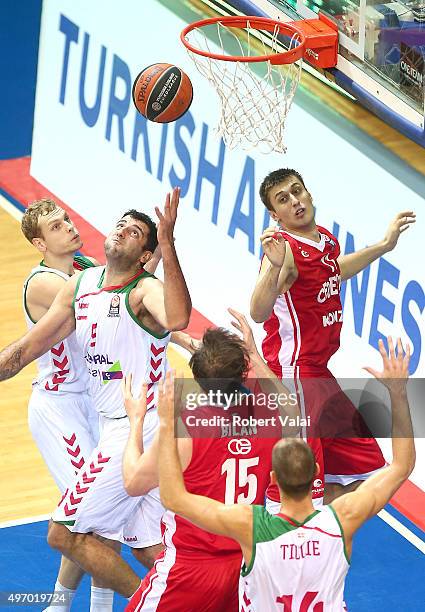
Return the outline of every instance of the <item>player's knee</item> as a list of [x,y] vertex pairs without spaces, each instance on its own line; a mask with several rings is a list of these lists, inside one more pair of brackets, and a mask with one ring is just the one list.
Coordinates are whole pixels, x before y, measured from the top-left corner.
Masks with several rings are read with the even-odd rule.
[[158,544],[150,547],[138,549],[134,548],[132,550],[134,557],[143,565],[148,569],[152,568],[157,557],[163,550],[164,548],[162,544]]
[[71,535],[68,529],[63,525],[50,520],[48,531],[47,541],[50,547],[58,550],[62,552],[65,552],[69,545],[69,536]]

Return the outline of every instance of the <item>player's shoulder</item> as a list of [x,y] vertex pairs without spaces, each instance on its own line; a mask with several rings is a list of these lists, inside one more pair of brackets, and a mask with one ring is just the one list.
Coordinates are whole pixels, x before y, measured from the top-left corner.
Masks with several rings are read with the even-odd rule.
[[42,273],[36,273],[29,279],[25,289],[25,302],[27,308],[40,307],[48,309],[60,292],[67,292],[68,286],[71,294],[74,290],[74,285],[69,285],[74,278],[74,276],[67,279],[66,275],[62,276],[52,271],[47,270]]
[[342,495],[334,500],[327,506],[332,512],[343,529],[347,529],[351,522],[364,518],[365,508],[368,510],[372,496],[368,495],[368,492],[364,495],[362,491],[356,490]]
[[84,270],[88,268],[100,266],[100,264],[97,260],[92,257],[81,255],[75,255],[73,264],[75,270],[79,271]]
[[27,282],[27,292],[35,293],[57,289],[59,291],[64,286],[67,281],[65,277],[60,275],[52,270],[46,269],[35,273],[30,276]]
[[141,291],[144,293],[155,290],[161,289],[163,285],[162,281],[161,281],[154,275],[146,271],[144,271],[137,283],[135,287],[136,291]]

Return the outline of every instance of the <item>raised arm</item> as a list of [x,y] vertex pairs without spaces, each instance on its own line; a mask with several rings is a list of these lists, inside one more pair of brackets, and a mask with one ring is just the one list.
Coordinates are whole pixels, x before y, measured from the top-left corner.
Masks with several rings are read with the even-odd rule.
[[0,352],[0,380],[11,378],[32,361],[47,352],[56,344],[68,336],[75,328],[75,320],[73,306],[73,300],[77,274],[70,279],[58,293],[49,309],[29,332]]
[[353,534],[367,519],[375,515],[382,509],[412,472],[415,462],[415,450],[412,426],[406,388],[410,355],[410,349],[408,345],[404,354],[400,338],[397,342],[397,356],[395,353],[392,339],[388,337],[389,353],[386,353],[382,340],[379,341],[379,348],[383,361],[383,372],[378,372],[370,368],[364,368],[386,386],[390,394],[392,414],[392,445],[393,459],[390,465],[384,468],[363,482],[356,491],[342,496],[334,501],[332,505],[340,520],[346,537],[350,542]]
[[157,268],[162,257],[161,250],[160,246],[158,244],[150,260],[143,266],[145,270],[151,274],[155,274]]
[[172,372],[168,372],[165,385],[161,386],[159,394],[158,413],[160,422],[159,429],[159,443],[161,450],[159,457],[159,483],[161,499],[163,505],[203,529],[219,535],[224,535],[235,539],[240,543],[245,560],[250,561],[252,550],[252,506],[240,505],[225,505],[215,500],[189,493],[185,486],[175,436],[174,383]]
[[[123,472],[124,486],[129,496],[138,496],[146,494],[150,490],[158,486],[158,464],[159,446],[158,433],[156,434],[150,447],[145,450],[143,444],[143,427],[146,410],[147,384],[143,384],[140,394],[137,398],[133,396],[132,387],[132,374],[123,378],[122,389],[126,411],[130,421],[130,432],[123,458]],[[185,466],[190,462],[191,455],[190,440],[185,439],[181,441],[180,453]]]
[[281,294],[290,289],[298,274],[291,249],[281,234],[277,233],[275,228],[269,228],[261,235],[261,242],[265,256],[264,256],[255,288],[251,298],[250,313],[253,320],[258,323],[262,323],[270,316],[277,298]]
[[[271,371],[258,351],[252,331],[245,316],[233,309],[229,308],[228,311],[235,319],[230,323],[241,333],[245,346],[248,351],[251,365],[254,371],[256,378],[259,379],[261,391],[265,394],[271,395],[280,399],[282,403],[279,400],[279,409],[282,420],[286,417],[293,419],[300,416],[299,406],[296,394],[292,394],[275,373]],[[293,426],[282,426],[282,436],[292,436],[297,433]]]
[[[188,325],[191,309],[191,300],[187,287],[177,256],[174,244],[173,234],[177,213],[180,192],[179,188],[175,188],[171,195],[167,194],[166,201],[163,214],[156,206],[156,213],[159,219],[157,230],[158,241],[161,251],[163,263],[164,282],[160,289],[159,280],[154,288],[152,282],[144,282],[143,305],[163,328],[171,331],[184,329]],[[146,279],[153,281],[157,279]],[[162,299],[159,293],[163,294]]]
[[190,336],[190,334],[181,331],[177,331],[171,333],[170,341],[175,344],[183,348],[192,354],[202,345],[202,341]]
[[374,245],[365,248],[353,253],[342,255],[338,258],[338,263],[340,268],[342,280],[347,280],[361,271],[384,254],[394,249],[401,234],[408,229],[410,225],[416,221],[416,216],[414,212],[410,211],[405,211],[399,213],[390,224],[383,240]]
[[130,432],[123,457],[123,476],[125,491],[131,496],[137,496],[146,494],[147,492],[158,485],[157,459],[158,453],[158,436],[156,435],[149,449],[145,452],[143,445],[143,427],[146,411],[147,382],[143,384],[140,395],[136,398],[132,395],[132,375],[130,374],[123,379],[122,386],[122,391],[124,398],[124,402],[130,425]]

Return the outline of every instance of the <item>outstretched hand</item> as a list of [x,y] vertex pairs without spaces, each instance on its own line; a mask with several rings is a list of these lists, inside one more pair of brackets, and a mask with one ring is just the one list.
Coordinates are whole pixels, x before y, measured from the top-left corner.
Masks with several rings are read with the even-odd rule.
[[232,308],[228,308],[228,312],[233,316],[235,320],[231,320],[231,324],[242,334],[242,338],[246,348],[250,356],[257,354],[258,350],[255,342],[252,330],[245,316]]
[[396,245],[401,234],[409,228],[411,224],[416,223],[416,214],[412,211],[404,211],[397,214],[397,216],[393,219],[388,228],[386,234],[384,238],[384,243],[388,252],[394,249]]
[[274,267],[282,267],[285,259],[286,249],[286,240],[278,230],[278,228],[268,227],[263,233],[260,238],[263,250],[267,258]]
[[362,368],[371,374],[391,391],[395,392],[404,390],[406,386],[409,375],[410,345],[406,344],[406,350],[404,351],[400,337],[396,341],[397,355],[395,351],[392,336],[387,337],[388,345],[388,354],[385,348],[383,340],[379,339],[379,351],[381,355],[383,363],[383,371],[379,372],[369,367]]
[[166,244],[173,245],[174,241],[173,233],[177,216],[180,194],[180,187],[175,187],[172,192],[167,194],[163,212],[162,213],[158,207],[155,207],[155,211],[158,218],[157,232],[158,242],[161,247]]
[[139,397],[135,398],[132,393],[132,373],[127,376],[125,376],[121,383],[121,388],[124,400],[125,409],[130,420],[144,418],[146,411],[147,383],[143,383]]

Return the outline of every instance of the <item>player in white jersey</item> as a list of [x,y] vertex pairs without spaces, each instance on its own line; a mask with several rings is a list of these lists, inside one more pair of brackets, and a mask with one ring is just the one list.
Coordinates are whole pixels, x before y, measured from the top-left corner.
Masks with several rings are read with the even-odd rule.
[[[62,495],[91,454],[98,441],[98,415],[88,395],[88,377],[85,364],[73,333],[37,359],[38,375],[34,381],[28,412],[28,422],[33,437]],[[23,303],[26,321],[30,330],[46,313],[55,297],[67,280],[79,270],[97,265],[95,259],[74,255],[83,245],[77,229],[66,212],[50,199],[44,198],[29,205],[22,218],[21,229],[28,241],[42,254],[43,258],[39,265],[32,269],[24,284]],[[83,571],[71,561],[62,556],[60,569],[54,591],[64,596],[64,606],[54,607],[57,612],[69,609],[75,591],[83,575]],[[91,591],[99,598],[99,589],[94,586]],[[102,589],[100,595],[103,599],[107,596]]]
[[[87,270],[77,279],[71,278],[60,292],[46,315],[22,338],[5,349],[0,355],[0,380],[12,376],[28,363],[48,350],[76,329],[78,343],[86,362],[95,406],[101,415],[101,437],[98,445],[55,512],[49,532],[49,543],[78,564],[106,587],[130,597],[139,585],[140,579],[113,549],[138,503],[137,499],[128,497],[122,483],[121,460],[129,429],[128,422],[119,386],[124,368],[136,368],[138,383],[143,379],[155,386],[165,370],[165,351],[170,331],[184,329],[188,323],[191,307],[190,298],[175,250],[173,235],[180,189],[176,188],[167,196],[164,213],[157,208],[158,229],[150,218],[133,210],[122,217],[105,241],[106,267]],[[144,544],[151,559],[156,554],[160,540],[159,513],[163,510],[154,494],[140,500],[146,523],[143,530]],[[164,277],[164,284],[143,270],[143,265],[149,261],[158,242],[161,247]],[[156,412],[153,402],[144,433],[144,443],[148,444],[155,428]],[[106,541],[98,541],[91,533],[101,534]]]
[[[33,382],[33,391],[29,406],[29,425],[33,436],[46,463],[62,494],[95,446],[98,438],[98,416],[87,397],[88,379],[84,360],[76,342],[75,333],[69,336],[37,359],[38,376]],[[86,257],[75,257],[75,252],[83,246],[77,230],[66,212],[49,199],[41,199],[29,205],[22,218],[21,229],[26,238],[44,256],[39,265],[32,269],[24,284],[23,303],[26,322],[29,329],[47,312],[55,297],[67,280],[79,270],[94,266],[96,262]],[[67,405],[68,401],[77,403],[77,405]]]
[[271,516],[263,506],[227,505],[206,497],[190,494],[185,487],[174,434],[174,393],[172,387],[166,392],[169,401],[160,403],[159,443],[161,450],[159,457],[159,480],[161,499],[165,507],[202,528],[216,534],[233,538],[240,544],[244,559],[240,584],[240,610],[244,612],[286,612],[294,610],[337,612],[345,611],[344,596],[344,581],[349,568],[353,535],[364,522],[381,510],[411,473],[415,462],[415,449],[406,388],[410,350],[404,352],[399,338],[396,357],[392,340],[388,337],[389,355],[381,340],[379,348],[383,361],[383,371],[368,370],[389,389],[392,409],[392,438],[393,462],[363,482],[356,491],[343,495],[329,505],[315,511],[312,501],[311,486],[319,467],[309,446],[301,439],[280,440],[273,449],[271,478],[278,485],[281,498],[281,508],[279,514]]

